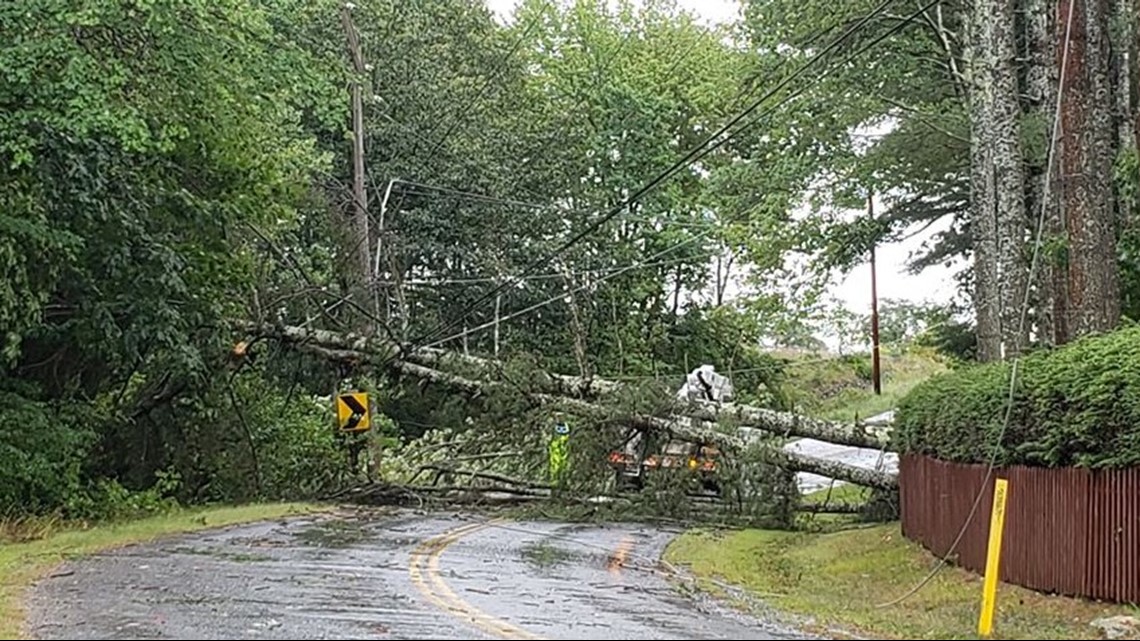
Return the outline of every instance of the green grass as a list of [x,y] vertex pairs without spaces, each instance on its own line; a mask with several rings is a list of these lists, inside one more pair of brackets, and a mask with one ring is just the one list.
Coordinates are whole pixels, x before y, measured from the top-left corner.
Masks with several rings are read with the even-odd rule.
[[[925,587],[894,606],[880,607],[908,592],[928,575],[937,560],[923,549],[901,537],[897,523],[826,533],[786,532],[747,530],[725,532],[691,531],[675,540],[666,551],[665,559],[674,565],[688,568],[699,581],[717,580],[741,586],[778,610],[811,618],[818,628],[837,627],[866,638],[887,639],[975,639],[981,588],[980,577],[953,567],[946,567]],[[1136,614],[1125,607],[1045,595],[1014,586],[999,586],[994,639],[1098,639],[1101,632],[1089,624],[1094,618],[1116,614]]]
[[875,395],[870,374],[870,356],[866,354],[832,358],[805,357],[788,365],[788,380],[784,385],[794,406],[800,411],[816,417],[837,420],[851,420],[856,417],[865,418],[894,408],[900,399],[918,384],[947,369],[946,365],[932,353],[916,350],[896,354],[883,353],[880,358],[882,374],[882,395]]
[[837,483],[831,488],[823,488],[803,495],[802,499],[805,504],[821,504],[825,503],[834,504],[858,504],[866,501],[870,493],[870,489],[848,483]]
[[313,512],[320,508],[309,504],[283,503],[179,510],[169,514],[132,521],[95,526],[83,529],[65,527],[54,532],[44,528],[35,533],[39,540],[0,544],[0,638],[13,639],[21,637],[24,625],[23,596],[28,587],[64,560],[129,544],[150,541],[171,534]]

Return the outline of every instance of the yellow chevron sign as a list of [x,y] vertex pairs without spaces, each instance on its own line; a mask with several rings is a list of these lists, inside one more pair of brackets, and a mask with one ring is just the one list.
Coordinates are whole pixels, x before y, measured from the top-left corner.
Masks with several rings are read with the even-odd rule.
[[338,429],[345,432],[358,432],[370,430],[371,426],[369,403],[367,393],[363,392],[352,392],[338,395],[336,402]]

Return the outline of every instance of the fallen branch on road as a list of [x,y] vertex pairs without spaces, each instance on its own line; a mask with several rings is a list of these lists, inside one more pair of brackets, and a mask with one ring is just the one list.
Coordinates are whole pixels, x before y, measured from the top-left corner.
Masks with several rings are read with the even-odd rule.
[[551,485],[543,483],[538,483],[491,472],[478,471],[462,469],[436,464],[427,464],[420,466],[420,471],[434,471],[442,473],[494,481],[514,487],[530,489],[544,489],[549,490]]
[[797,506],[797,511],[805,513],[818,514],[860,514],[865,508],[865,504],[841,503],[809,503]]
[[[744,439],[720,431],[709,421],[724,417],[754,419],[768,418],[768,425],[779,424],[781,429],[766,428],[782,434],[804,435],[813,434],[812,438],[829,437],[846,444],[862,443],[864,447],[873,445],[872,441],[862,441],[857,426],[827,432],[833,425],[829,422],[746,406],[731,406],[719,408],[712,404],[691,405],[681,410],[686,414],[667,417],[623,414],[617,410],[585,400],[546,393],[534,393],[527,396],[536,403],[553,407],[571,413],[604,420],[616,420],[641,429],[664,431],[689,440],[713,444],[727,452],[743,452],[747,446]],[[394,373],[407,375],[462,391],[475,398],[497,390],[518,391],[511,385],[497,381],[477,381],[455,374],[395,358],[392,352],[381,354],[357,349],[362,346],[367,347],[370,341],[361,337],[344,342],[345,347],[331,347],[301,338],[315,335],[328,344],[339,334],[325,330],[306,330],[295,328],[281,336],[298,348],[337,362],[345,362],[360,366],[384,366]],[[898,488],[897,478],[891,474],[835,461],[813,457],[797,452],[773,448],[768,453],[770,463],[795,472],[807,472],[868,487],[891,490]]]
[[[862,422],[846,423],[812,418],[793,413],[740,404],[693,403],[674,408],[671,413],[706,421],[731,420],[740,424],[785,436],[808,438],[849,446],[877,449],[890,449],[886,435],[871,430]],[[395,360],[402,353],[399,345],[387,340],[324,330],[289,326],[247,325],[243,328],[299,345],[321,348],[326,355],[338,361],[356,363],[379,363]],[[544,394],[581,400],[592,400],[615,395],[628,387],[618,381],[539,372],[538,379],[528,381]],[[502,362],[436,349],[422,348],[406,351],[405,364],[445,374],[439,368],[451,363],[480,368],[489,372],[502,372]],[[428,374],[423,369],[418,375]]]

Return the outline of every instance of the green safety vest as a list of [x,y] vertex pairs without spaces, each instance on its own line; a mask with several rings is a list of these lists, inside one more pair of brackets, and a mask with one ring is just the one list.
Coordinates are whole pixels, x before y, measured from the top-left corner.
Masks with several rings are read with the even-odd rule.
[[569,433],[556,433],[550,441],[548,445],[549,465],[549,470],[552,482],[559,483],[564,477],[567,468],[568,452]]

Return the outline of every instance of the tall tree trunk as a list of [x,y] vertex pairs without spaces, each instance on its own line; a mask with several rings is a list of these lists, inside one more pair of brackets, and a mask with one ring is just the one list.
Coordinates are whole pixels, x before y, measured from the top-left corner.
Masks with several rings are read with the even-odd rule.
[[1140,0],[1133,0],[1130,13],[1126,19],[1132,30],[1128,56],[1128,62],[1130,82],[1130,117],[1134,129],[1133,138],[1138,156],[1140,156]]
[[[1132,69],[1134,65],[1133,51],[1137,30],[1136,21],[1139,17],[1132,6],[1138,0],[1112,0],[1110,23],[1115,27],[1110,30],[1111,46],[1111,62],[1113,73],[1115,105],[1115,118],[1118,141],[1118,150],[1130,149],[1136,144],[1135,135],[1136,122],[1133,107],[1133,98],[1135,91],[1133,87]],[[1126,209],[1118,207],[1118,212],[1124,213]]]
[[[1116,257],[1115,201],[1113,197],[1112,176],[1117,138],[1112,119],[1113,108],[1109,29],[1110,7],[1108,0],[1060,0],[1058,15],[1058,32],[1063,41],[1058,48],[1058,63],[1063,65],[1060,154],[1061,162],[1061,207],[1068,243],[1068,280],[1071,338],[1114,329],[1120,321],[1120,288]],[[1071,26],[1066,47],[1066,26]]]
[[1028,159],[1027,205],[1030,233],[1036,235],[1038,225],[1043,224],[1042,238],[1044,247],[1040,250],[1035,278],[1038,337],[1046,345],[1056,345],[1066,341],[1068,316],[1067,271],[1057,252],[1046,249],[1057,245],[1055,241],[1063,237],[1063,226],[1059,217],[1058,198],[1058,165],[1055,153],[1050,160],[1050,148],[1057,133],[1056,109],[1058,72],[1055,50],[1055,0],[1028,0],[1026,4],[1026,25],[1029,33],[1027,57],[1030,65],[1026,75],[1026,92],[1030,101],[1028,108],[1038,128],[1032,137],[1042,143],[1034,148],[1038,153]]
[[997,267],[997,225],[994,216],[993,191],[989,188],[991,159],[987,133],[990,112],[987,93],[988,75],[985,71],[985,43],[982,38],[985,21],[979,10],[984,7],[984,0],[976,0],[968,24],[966,56],[969,83],[969,106],[971,126],[971,193],[970,212],[974,267],[974,283],[973,300],[977,322],[978,358],[984,362],[999,359],[1001,339],[998,272]]
[[992,199],[996,212],[997,252],[1002,357],[1012,357],[1027,346],[1026,329],[1020,321],[1027,285],[1027,264],[1024,251],[1027,222],[1025,207],[1025,183],[1020,125],[1021,113],[1019,83],[1015,66],[1018,53],[1015,39],[1014,0],[979,0],[979,17],[985,20],[983,28],[986,35],[984,52],[988,81],[985,88],[988,98],[988,130],[993,174],[992,187],[994,191]]

